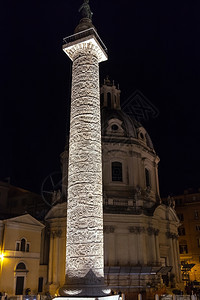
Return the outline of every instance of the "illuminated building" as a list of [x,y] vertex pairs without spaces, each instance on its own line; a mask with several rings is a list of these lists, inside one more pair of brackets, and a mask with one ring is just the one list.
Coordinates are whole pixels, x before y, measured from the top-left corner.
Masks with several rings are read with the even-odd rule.
[[185,190],[184,193],[185,194],[173,196],[176,203],[176,211],[180,221],[181,225],[179,228],[179,245],[180,255],[182,274],[183,280],[186,284],[191,281],[195,281],[194,286],[196,281],[199,286],[200,278],[200,195],[199,191],[195,191],[191,189],[189,190]]
[[[116,293],[120,291],[126,294],[126,299],[130,299],[140,291],[148,294],[149,286],[160,287],[161,281],[165,281],[169,274],[171,281],[170,286],[179,288],[181,281],[178,239],[178,231],[179,221],[173,208],[161,203],[159,192],[158,173],[157,169],[159,160],[155,152],[149,135],[140,123],[126,115],[120,108],[120,90],[106,79],[101,88],[102,126],[102,142],[104,213],[104,251],[105,277],[107,285]],[[46,216],[46,220],[52,233],[50,243],[50,253],[49,264],[52,274],[58,274],[49,280],[49,287],[53,294],[64,282],[64,269],[63,262],[65,255],[62,249],[65,245],[66,203],[59,203],[52,208]],[[63,170],[63,194],[66,194],[67,178],[68,148],[61,154]],[[57,254],[54,249],[60,249]],[[53,269],[59,267],[59,272]]]
[[41,244],[41,233],[45,226],[37,220],[28,214],[26,214],[21,216],[0,221],[0,241],[1,245],[0,266],[0,290],[5,291],[10,295],[19,295],[24,294],[26,289],[29,288],[35,295],[39,291],[41,292],[47,279],[47,266],[41,264],[41,255],[42,253],[40,248]]

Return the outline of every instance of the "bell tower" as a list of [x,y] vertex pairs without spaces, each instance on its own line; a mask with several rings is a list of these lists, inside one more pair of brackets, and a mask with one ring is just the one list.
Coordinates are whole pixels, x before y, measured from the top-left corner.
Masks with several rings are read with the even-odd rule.
[[100,97],[101,103],[101,108],[106,107],[109,109],[114,109],[119,110],[121,109],[120,104],[120,95],[121,91],[119,89],[119,84],[117,88],[116,86],[113,79],[112,83],[107,76],[105,80],[104,78],[104,83],[101,88],[100,93],[101,93]]

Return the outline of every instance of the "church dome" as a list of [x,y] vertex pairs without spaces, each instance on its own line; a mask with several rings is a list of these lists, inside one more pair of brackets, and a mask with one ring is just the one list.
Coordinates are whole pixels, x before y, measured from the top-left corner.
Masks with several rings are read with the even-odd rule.
[[110,79],[106,79],[103,84],[101,88],[101,102],[102,124],[102,136],[109,136],[114,138],[121,137],[127,138],[130,142],[134,141],[153,150],[154,149],[153,144],[149,135],[141,123],[137,121],[134,117],[135,116],[131,117],[127,114],[121,110],[120,103],[120,90],[114,85],[114,81],[111,85]]
[[127,138],[132,138],[136,139],[143,144],[147,144],[145,145],[153,150],[153,144],[149,135],[145,129],[140,122],[139,123],[136,119],[132,118],[122,111],[120,110],[109,109],[105,107],[102,110],[102,136],[111,135],[116,137],[119,136],[123,136]]

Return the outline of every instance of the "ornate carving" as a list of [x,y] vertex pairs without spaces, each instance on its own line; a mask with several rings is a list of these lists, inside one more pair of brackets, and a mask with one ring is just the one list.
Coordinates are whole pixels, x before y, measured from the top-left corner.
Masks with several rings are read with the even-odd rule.
[[147,230],[148,234],[150,235],[154,235],[155,229],[152,227],[148,227]]
[[140,196],[141,196],[142,189],[141,188],[138,184],[136,188],[136,193],[137,197]]
[[[99,278],[104,278],[103,267],[104,263],[103,258],[103,222],[102,199],[102,182],[101,139],[100,107],[99,94],[99,78],[98,55],[93,45],[88,43],[82,46],[78,45],[73,47],[73,61],[71,111],[70,130],[69,153],[68,195],[67,221],[66,270],[67,277],[74,281],[74,278],[85,278],[86,274],[90,275],[91,274]],[[114,228],[110,225],[109,232],[114,232]]]
[[137,234],[144,233],[145,232],[145,228],[144,227],[136,226],[130,226],[129,228],[129,232]]
[[174,210],[175,208],[175,201],[173,197],[169,195],[167,199],[168,206],[173,208]]
[[55,234],[56,234],[56,237],[61,237],[62,233],[62,230],[60,229],[58,229]]
[[169,231],[167,232],[166,233],[167,238],[178,239],[178,235]]
[[105,225],[104,228],[104,232],[109,234],[110,233],[114,233],[115,229],[115,227],[113,226]]
[[150,226],[150,227],[147,228],[147,231],[149,235],[156,235],[156,237],[159,233],[159,229],[156,229]]
[[62,230],[60,229],[56,229],[58,230],[53,230],[50,232],[50,236],[53,238],[57,237],[61,237],[62,233]]

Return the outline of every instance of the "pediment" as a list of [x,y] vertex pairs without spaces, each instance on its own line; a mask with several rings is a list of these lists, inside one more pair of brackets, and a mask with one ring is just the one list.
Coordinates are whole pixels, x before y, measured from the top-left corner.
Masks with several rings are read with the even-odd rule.
[[4,220],[4,223],[8,224],[6,225],[11,225],[13,224],[18,225],[16,224],[20,225],[35,226],[42,228],[41,229],[45,227],[43,224],[29,214],[24,214],[26,215],[21,215],[17,217],[12,218]]
[[175,210],[170,207],[163,204],[159,205],[156,209],[154,213],[154,217],[155,216],[163,220],[168,220],[173,221],[179,223],[180,223],[180,222],[177,216]]

